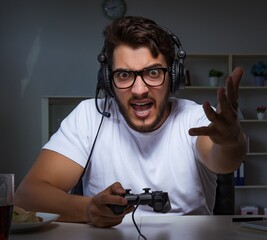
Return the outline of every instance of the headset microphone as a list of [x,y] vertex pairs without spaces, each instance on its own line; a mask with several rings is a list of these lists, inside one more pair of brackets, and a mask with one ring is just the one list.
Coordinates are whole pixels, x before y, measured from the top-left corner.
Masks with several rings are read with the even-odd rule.
[[[99,84],[97,84],[95,99],[95,105],[98,112],[103,116],[108,118],[112,115],[110,113],[105,111],[101,112],[98,105],[98,96],[100,88]],[[104,110],[106,106],[107,96],[105,98]]]
[[108,112],[105,112],[101,113],[103,116],[108,118],[112,115]]

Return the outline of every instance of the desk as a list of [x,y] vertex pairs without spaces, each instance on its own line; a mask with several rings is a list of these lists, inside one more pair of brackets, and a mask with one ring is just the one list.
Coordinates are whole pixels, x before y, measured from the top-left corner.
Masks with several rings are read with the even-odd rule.
[[[238,222],[232,222],[232,216],[176,216],[160,215],[158,216],[141,216],[135,220],[140,227],[142,234],[146,236],[148,240],[230,240],[256,240],[267,239],[267,232],[245,228],[241,228]],[[102,228],[96,228],[87,224],[67,223],[54,222],[43,227],[37,231],[22,233],[12,233],[10,236],[10,240],[62,240],[71,240],[75,239],[82,240],[136,240],[140,239],[136,229],[133,224],[131,217],[131,215],[127,215],[121,224],[113,228],[104,229]]]

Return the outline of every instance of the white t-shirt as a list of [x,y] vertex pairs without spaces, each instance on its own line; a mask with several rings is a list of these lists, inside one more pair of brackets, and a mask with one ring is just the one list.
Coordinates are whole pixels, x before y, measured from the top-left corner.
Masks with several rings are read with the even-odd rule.
[[[189,135],[188,130],[193,127],[207,126],[210,122],[205,115],[201,105],[189,100],[172,98],[172,109],[170,115],[160,128],[152,132],[146,133],[137,132],[129,127],[120,112],[114,99],[109,99],[107,110],[111,115],[109,119],[105,117],[90,160],[90,164],[83,178],[84,194],[93,196],[118,180],[124,188],[131,189],[132,193],[138,194],[143,192],[143,188],[149,187],[153,191],[159,191],[168,192],[173,212],[180,215],[191,214],[212,214],[215,199],[216,185],[216,174],[207,169],[199,160],[196,151],[196,138]],[[44,148],[61,153],[84,167],[86,163],[102,117],[96,110],[94,99],[82,101],[62,123],[59,129],[51,138]],[[147,205],[138,207],[143,211],[153,212],[152,208]],[[103,100],[99,100],[99,104],[103,107]]]

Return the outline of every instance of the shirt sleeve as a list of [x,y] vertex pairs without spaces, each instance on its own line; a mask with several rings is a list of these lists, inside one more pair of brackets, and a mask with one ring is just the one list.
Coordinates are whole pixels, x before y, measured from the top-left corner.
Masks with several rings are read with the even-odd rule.
[[57,132],[53,134],[49,141],[43,146],[43,149],[48,149],[59,153],[69,158],[84,167],[87,161],[90,152],[91,142],[93,138],[92,127],[90,131],[88,126],[92,126],[94,121],[92,116],[95,116],[95,107],[91,102],[90,100],[85,100],[80,103],[62,122]]

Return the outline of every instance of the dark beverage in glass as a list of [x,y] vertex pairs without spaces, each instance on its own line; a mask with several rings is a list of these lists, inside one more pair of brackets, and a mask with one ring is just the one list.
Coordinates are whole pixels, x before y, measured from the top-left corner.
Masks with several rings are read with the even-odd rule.
[[8,240],[9,236],[10,229],[11,225],[12,217],[13,205],[8,205],[6,206],[0,206],[0,240]]
[[14,189],[14,174],[0,174],[0,240],[8,240],[9,238],[10,231],[12,220],[13,205]]

